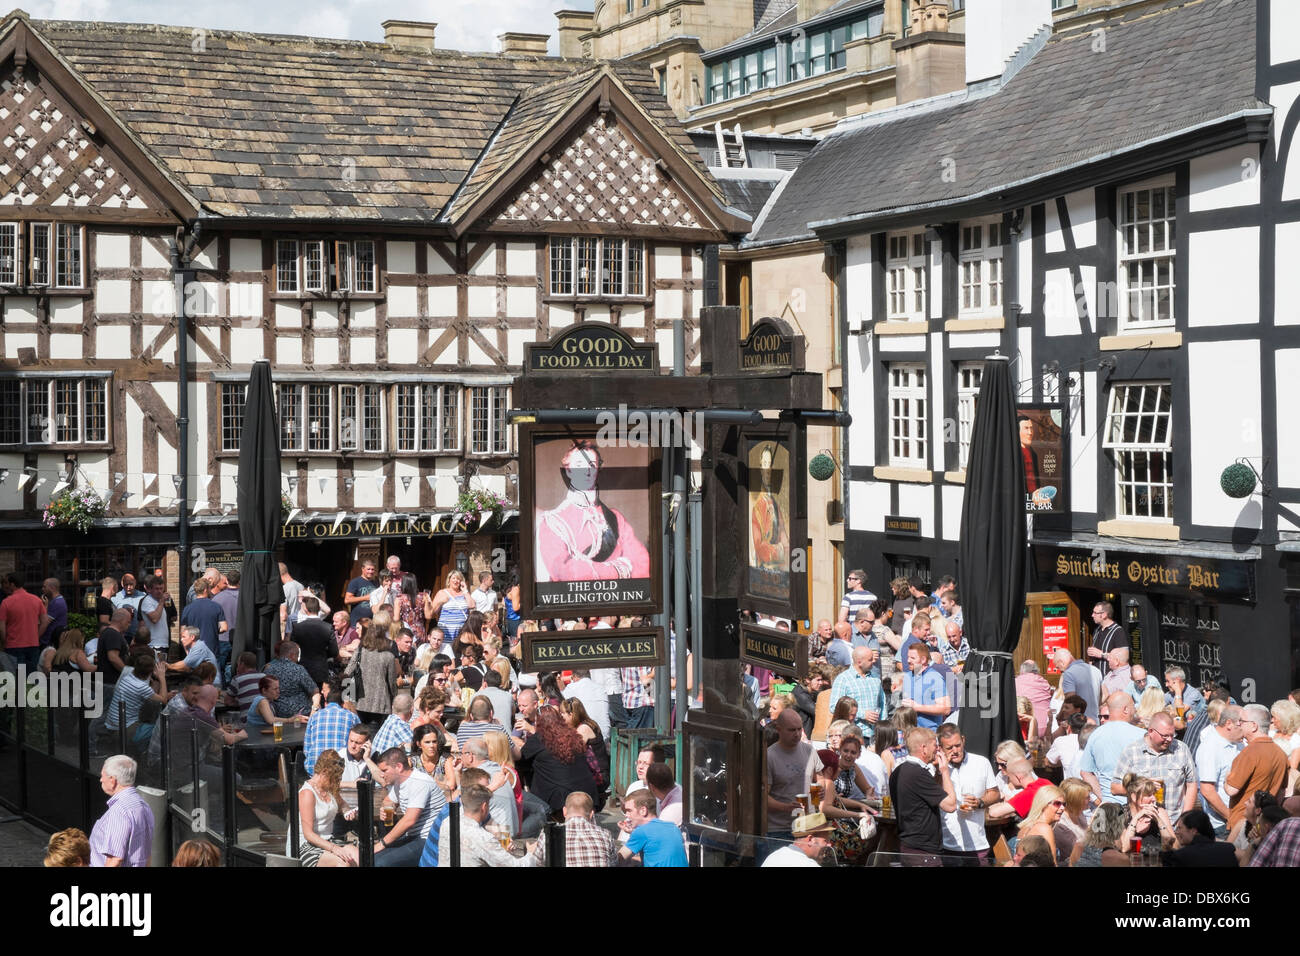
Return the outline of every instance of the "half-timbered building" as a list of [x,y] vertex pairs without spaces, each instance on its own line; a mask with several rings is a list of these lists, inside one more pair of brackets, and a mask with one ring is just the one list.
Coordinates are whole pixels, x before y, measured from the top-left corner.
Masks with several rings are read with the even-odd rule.
[[[1291,174],[1300,72],[1300,25],[1294,5],[1276,0],[1138,0],[1113,4],[1081,0],[984,77],[972,29],[967,32],[968,85],[963,90],[842,123],[801,165],[761,216],[749,243],[827,242],[846,263],[838,278],[846,406],[855,419],[847,440],[847,557],[878,582],[899,575],[956,575],[967,449],[983,363],[995,351],[1011,358],[1021,402],[1041,404],[1063,432],[1057,505],[1034,512],[1031,528],[1031,592],[1065,596],[1051,616],[1086,622],[1096,600],[1110,598],[1149,670],[1181,665],[1192,681],[1227,678],[1239,699],[1272,701],[1296,686],[1299,625],[1295,555],[1300,546],[1300,459],[1287,436],[1286,417],[1300,399],[1300,340],[1297,335],[1300,173]],[[1004,13],[1000,0],[968,2],[967,25]],[[1022,652],[1043,661],[1044,636],[1035,617]],[[1033,22],[1052,23],[1048,0]]]
[[[527,345],[577,322],[605,322],[663,348],[669,368],[673,326],[685,322],[690,362],[699,358],[695,318],[704,302],[706,247],[745,232],[749,219],[728,206],[648,73],[629,67],[524,54],[473,55],[433,50],[433,24],[388,23],[385,44],[119,24],[32,21],[19,11],[0,25],[0,557],[35,582],[49,574],[76,586],[79,605],[104,573],[151,570],[176,543],[181,508],[192,529],[195,565],[236,559],[235,490],[244,388],[252,362],[270,358],[277,384],[286,505],[296,513],[286,527],[285,556],[295,572],[322,580],[336,597],[358,559],[396,550],[428,585],[457,565],[482,567],[495,547],[511,554],[511,525],[466,530],[451,521],[461,492],[479,488],[518,501],[510,387]],[[71,485],[110,496],[109,512],[89,535],[41,526],[49,497]],[[177,316],[182,309],[191,331],[186,366],[188,423],[178,420]]]

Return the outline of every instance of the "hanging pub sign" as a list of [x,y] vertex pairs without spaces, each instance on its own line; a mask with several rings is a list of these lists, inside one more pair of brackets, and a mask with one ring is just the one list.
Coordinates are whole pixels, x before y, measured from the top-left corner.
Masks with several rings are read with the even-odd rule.
[[658,666],[667,664],[668,656],[663,628],[603,628],[577,631],[535,631],[522,634],[523,666],[525,670],[534,671],[568,670],[575,668],[616,668],[636,666]]
[[740,372],[772,371],[777,372],[790,372],[803,369],[803,338],[795,334],[785,321],[775,318],[764,318],[752,327],[749,335],[740,344]]
[[620,329],[602,322],[591,322],[572,326],[559,333],[547,342],[525,344],[525,372],[543,374],[584,374],[594,372],[619,372],[654,374],[658,372],[657,347],[653,344],[638,343]]
[[1017,426],[1025,478],[1026,511],[1037,514],[1067,514],[1066,471],[1068,461],[1062,409],[1060,405],[1017,405]]
[[1225,560],[1178,554],[1143,553],[1113,550],[1103,546],[1090,550],[1036,544],[1033,549],[1038,579],[1104,591],[1139,590],[1171,595],[1255,601],[1255,561]]
[[520,426],[520,541],[523,570],[521,577],[522,615],[527,618],[566,618],[614,615],[644,615],[662,612],[662,586],[660,478],[662,466],[659,447],[618,441],[601,444],[598,425],[565,426],[526,424]]
[[740,544],[740,554],[745,556],[745,581],[742,607],[791,619],[804,619],[807,615],[807,545],[805,497],[801,477],[804,473],[805,444],[803,431],[788,423],[772,423],[741,429],[740,477],[749,520],[740,522],[744,539]]
[[752,624],[742,624],[740,628],[740,656],[743,661],[763,667],[785,676],[794,676],[801,679],[807,676],[809,660],[807,637],[776,628]]

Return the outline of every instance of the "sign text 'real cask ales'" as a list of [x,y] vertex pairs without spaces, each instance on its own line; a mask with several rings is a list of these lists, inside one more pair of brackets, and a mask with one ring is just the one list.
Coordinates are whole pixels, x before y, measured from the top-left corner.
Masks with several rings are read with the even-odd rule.
[[664,665],[668,659],[662,628],[605,628],[601,629],[567,632],[529,631],[522,635],[524,668],[532,670],[559,670]]
[[592,371],[650,373],[657,372],[657,352],[654,345],[638,343],[621,330],[603,323],[590,323],[571,327],[544,343],[526,344],[526,372],[547,374],[583,373]]
[[808,641],[806,636],[758,625],[742,624],[740,656],[743,661],[773,670],[784,676],[806,677],[808,672]]

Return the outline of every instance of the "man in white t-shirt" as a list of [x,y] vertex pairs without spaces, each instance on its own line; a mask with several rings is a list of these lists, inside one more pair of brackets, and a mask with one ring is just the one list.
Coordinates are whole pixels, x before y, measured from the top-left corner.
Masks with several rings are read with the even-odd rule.
[[478,577],[478,585],[470,594],[470,598],[476,609],[485,615],[491,616],[496,609],[497,595],[492,586],[493,580],[493,575],[491,571],[481,571]]
[[155,575],[147,582],[146,595],[140,603],[140,613],[150,632],[150,647],[156,649],[169,647],[170,636],[165,607],[168,596],[163,578]]
[[379,757],[378,766],[383,782],[389,789],[382,805],[395,807],[398,816],[394,827],[374,845],[374,866],[379,867],[416,867],[430,832],[439,821],[447,801],[433,777],[421,770],[412,770],[406,752],[399,747],[392,747]]
[[820,867],[817,858],[830,847],[829,836],[834,829],[823,813],[809,813],[794,820],[792,834],[795,839],[793,843],[781,847],[769,855],[762,863],[762,867]]
[[767,818],[767,832],[769,836],[784,836],[790,834],[793,815],[800,805],[795,798],[800,794],[807,794],[813,777],[822,768],[822,763],[813,744],[802,739],[802,721],[794,709],[786,709],[781,712],[773,723],[778,732],[778,740],[767,749],[767,761],[765,775]]
[[1082,746],[1079,733],[1088,725],[1086,713],[1076,712],[1068,717],[1067,732],[1053,741],[1045,759],[1050,766],[1061,766],[1064,780],[1075,776]]
[[944,723],[938,731],[938,742],[947,756],[950,776],[959,807],[955,812],[941,811],[944,855],[970,859],[970,865],[986,865],[989,847],[985,829],[985,809],[1001,799],[996,777],[988,758],[966,751],[964,737],[956,725]]

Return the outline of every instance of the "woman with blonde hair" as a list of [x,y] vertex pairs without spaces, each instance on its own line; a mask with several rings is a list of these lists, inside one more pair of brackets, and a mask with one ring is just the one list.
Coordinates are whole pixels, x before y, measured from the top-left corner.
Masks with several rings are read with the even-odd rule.
[[[850,726],[850,722],[842,719],[840,720],[833,720],[828,726],[826,733],[826,745],[828,749],[838,752],[844,730]],[[877,730],[879,736],[880,725],[878,725]]]
[[1125,827],[1120,840],[1120,849],[1124,852],[1132,852],[1136,841],[1140,840],[1144,849],[1148,840],[1158,840],[1162,849],[1172,849],[1176,839],[1168,812],[1157,800],[1157,794],[1162,785],[1156,780],[1131,773],[1124,776],[1122,784],[1126,794]]
[[1027,745],[1034,743],[1039,737],[1039,730],[1032,703],[1027,697],[1017,695],[1016,702],[1018,720],[1022,738]]
[[1065,808],[1054,827],[1054,835],[1058,853],[1058,863],[1072,857],[1075,845],[1085,837],[1087,830],[1087,822],[1084,815],[1090,802],[1091,789],[1081,778],[1066,778],[1059,786],[1065,803]]
[[769,713],[768,718],[764,721],[764,725],[774,722],[782,710],[793,709],[795,705],[795,701],[792,694],[773,694],[769,701]]
[[1022,840],[1029,836],[1039,836],[1046,840],[1055,858],[1059,857],[1054,832],[1054,828],[1067,807],[1062,790],[1049,784],[1040,788],[1034,795],[1030,811],[1018,828],[1018,838]]
[[446,643],[455,646],[460,630],[464,625],[471,606],[464,576],[460,571],[453,569],[447,576],[444,588],[438,591],[427,608],[430,617],[436,617]]
[[89,839],[81,829],[69,828],[51,834],[47,846],[43,862],[46,868],[89,867],[91,858]]
[[499,786],[508,785],[514,794],[517,818],[523,820],[523,783],[516,769],[508,735],[495,731],[487,731],[481,738],[487,748],[489,759],[502,768],[501,774],[494,776],[489,784],[489,788],[495,791]]
[[341,811],[346,819],[352,819],[356,811],[348,807],[339,792],[345,763],[336,750],[325,750],[316,760],[312,776],[302,786],[299,792],[299,816],[301,835],[299,858],[301,867],[341,867],[357,865],[358,857],[356,848],[335,842],[332,837],[335,818]]
[[1163,691],[1155,687],[1149,687],[1142,693],[1137,709],[1136,720],[1143,728],[1147,728],[1151,717],[1160,712],[1168,712],[1166,705]]
[[48,674],[52,672],[73,674],[96,671],[96,666],[91,663],[84,650],[85,640],[83,631],[77,628],[70,628],[63,631],[60,635],[57,648],[47,648],[42,654],[40,662],[41,670]]
[[1125,827],[1124,810],[1118,803],[1103,803],[1093,814],[1084,839],[1076,843],[1070,859],[1071,866],[1088,868],[1103,867],[1125,867],[1129,865],[1127,854],[1119,846]]
[[1270,709],[1271,721],[1270,733],[1273,741],[1287,753],[1292,770],[1297,768],[1297,753],[1300,753],[1300,706],[1285,698],[1275,702]]
[[994,752],[994,761],[996,768],[996,779],[1002,799],[1006,800],[1019,789],[1012,785],[1006,775],[1006,766],[1014,761],[1027,758],[1027,751],[1021,743],[1011,740],[1006,740],[997,745]]

